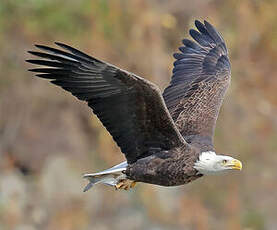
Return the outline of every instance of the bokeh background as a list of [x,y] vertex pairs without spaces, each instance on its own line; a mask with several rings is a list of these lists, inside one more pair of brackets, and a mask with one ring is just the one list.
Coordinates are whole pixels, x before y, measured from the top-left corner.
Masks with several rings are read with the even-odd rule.
[[[196,1],[132,0],[0,0],[0,187],[0,230],[89,230],[127,229],[136,230],[167,230],[171,229],[200,230],[277,230],[277,82],[277,0],[200,0]],[[27,51],[34,49],[33,43],[52,45],[54,41],[65,42],[100,58],[153,81],[163,89],[168,84],[171,74],[173,59],[172,54],[177,51],[182,39],[188,36],[188,29],[192,27],[195,19],[207,20],[217,27],[225,39],[229,49],[232,66],[232,83],[225,100],[218,119],[215,140],[217,152],[231,155],[242,160],[245,166],[242,171],[219,176],[205,177],[185,186],[170,188],[140,184],[134,190],[119,192],[105,186],[98,186],[84,194],[81,189],[87,184],[82,178],[82,173],[98,171],[118,163],[124,159],[122,155],[110,136],[87,106],[67,93],[43,80],[34,78],[27,69],[32,67],[23,60],[31,58]]]

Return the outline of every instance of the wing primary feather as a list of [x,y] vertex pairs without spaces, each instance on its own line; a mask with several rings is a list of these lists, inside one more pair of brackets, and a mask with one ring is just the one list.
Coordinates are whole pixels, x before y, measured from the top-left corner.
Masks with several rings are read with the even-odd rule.
[[[29,71],[35,72],[37,77],[49,79],[51,83],[55,84],[68,91],[79,99],[87,102],[90,107],[113,137],[127,158],[128,163],[134,162],[143,157],[149,156],[154,153],[148,149],[152,148],[169,149],[186,145],[186,143],[174,123],[165,105],[164,100],[157,86],[142,78],[90,56],[72,47],[62,43],[55,42],[62,50],[42,45],[35,46],[43,52],[31,51],[28,52],[42,60],[32,59],[26,61],[35,65],[40,65],[43,67],[31,69]],[[186,54],[178,54],[185,58]]]
[[195,20],[195,25],[196,27],[200,32],[204,34],[208,34],[207,30],[204,25],[205,24],[202,24],[199,20]]
[[[163,95],[167,106],[174,121],[178,123],[178,127],[185,139],[189,136],[192,142],[191,136],[198,135],[209,137],[207,139],[212,140],[216,121],[223,98],[230,82],[230,64],[226,45],[221,35],[211,24],[206,21],[202,23],[196,19],[195,24],[197,30],[190,28],[189,33],[193,40],[187,39],[183,39],[183,45],[178,49],[182,52],[173,54],[175,59],[170,85],[164,90]],[[213,146],[211,142],[209,146]]]
[[52,67],[64,67],[71,68],[72,66],[73,65],[69,65],[54,61],[40,60],[26,60],[26,62],[28,62],[32,64],[36,64],[41,65]]
[[62,57],[59,56],[46,53],[39,52],[35,51],[29,51],[27,52],[38,57],[46,59],[61,61],[59,62],[69,64],[75,65],[79,65],[79,62],[75,60]]
[[188,39],[183,39],[182,42],[186,47],[190,47],[190,48],[198,50],[199,49],[200,49],[199,45],[198,45],[194,42]]
[[217,32],[215,28],[208,22],[205,20],[204,22],[205,26],[207,29],[207,31],[209,34],[214,40],[217,44],[222,43],[220,42],[224,42],[224,41],[222,37],[219,32]]
[[58,55],[62,57],[65,57],[66,59],[70,59],[74,61],[90,62],[94,61],[94,60],[86,58],[84,58],[84,57],[80,55],[78,56],[79,55],[74,55],[74,53],[72,54],[58,49],[42,45],[34,45],[38,48],[42,50],[47,51],[53,54]]
[[93,61],[97,62],[102,63],[101,61],[84,53],[70,46],[63,43],[57,42],[55,42],[55,44],[65,49],[78,56],[79,57],[83,58],[89,61]]

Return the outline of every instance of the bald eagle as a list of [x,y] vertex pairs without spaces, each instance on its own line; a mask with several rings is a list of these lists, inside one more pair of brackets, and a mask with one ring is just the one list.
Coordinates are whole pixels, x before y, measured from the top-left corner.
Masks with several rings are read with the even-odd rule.
[[229,156],[216,154],[213,145],[213,138],[217,117],[226,91],[230,83],[231,72],[227,49],[223,38],[211,24],[206,21],[202,23],[196,19],[195,25],[198,30],[191,29],[189,32],[194,41],[187,39],[182,40],[183,45],[179,48],[180,52],[174,54],[175,61],[171,81],[168,87],[162,93],[156,85],[143,78],[88,55],[63,43],[55,43],[60,49],[50,47],[42,45],[34,45],[44,52],[28,51],[40,59],[25,60],[33,64],[47,66],[43,68],[30,69],[37,77],[50,79],[53,84],[57,85],[70,92],[79,99],[86,102],[112,136],[127,160],[111,168],[101,172],[83,175],[90,181],[83,191],[86,191],[96,184],[103,184],[126,190],[133,187],[136,182],[141,182],[165,186],[183,185],[203,176],[231,169],[241,170],[242,166],[240,161]]

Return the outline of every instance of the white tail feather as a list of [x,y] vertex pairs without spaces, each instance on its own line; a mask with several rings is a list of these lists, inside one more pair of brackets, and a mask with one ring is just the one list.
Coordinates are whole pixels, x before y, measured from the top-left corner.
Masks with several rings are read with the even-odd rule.
[[120,179],[121,180],[126,178],[125,174],[122,173],[122,171],[126,170],[128,163],[127,165],[127,161],[126,161],[114,166],[113,167],[100,172],[89,174],[84,174],[83,178],[85,178],[89,180],[89,182],[87,186],[85,187],[83,191],[85,192],[89,190],[92,186],[99,183],[111,186],[116,186]]

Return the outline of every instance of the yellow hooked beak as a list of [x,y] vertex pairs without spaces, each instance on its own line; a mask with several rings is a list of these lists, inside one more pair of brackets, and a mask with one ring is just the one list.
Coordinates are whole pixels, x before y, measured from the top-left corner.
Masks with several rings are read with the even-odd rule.
[[231,167],[231,169],[240,170],[242,169],[242,165],[241,161],[240,161],[236,159],[235,159],[231,161],[227,166]]

